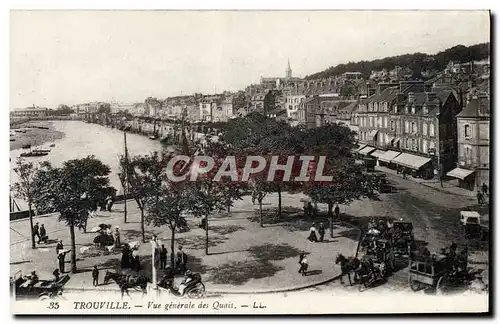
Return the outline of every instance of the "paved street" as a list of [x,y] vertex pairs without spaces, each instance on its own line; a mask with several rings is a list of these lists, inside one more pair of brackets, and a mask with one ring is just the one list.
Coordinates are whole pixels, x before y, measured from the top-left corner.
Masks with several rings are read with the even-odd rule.
[[[177,234],[177,244],[183,244],[190,259],[188,267],[203,274],[209,291],[263,291],[275,289],[288,289],[320,283],[339,275],[339,267],[333,264],[336,253],[352,255],[356,252],[358,231],[339,225],[335,227],[333,240],[327,232],[325,243],[312,243],[306,240],[311,222],[300,217],[303,195],[283,193],[284,217],[277,222],[273,213],[266,212],[266,228],[260,229],[258,222],[257,206],[251,205],[250,196],[236,202],[230,215],[222,214],[210,221],[210,256],[204,256],[204,231],[197,227],[198,220],[189,219],[190,232]],[[388,179],[396,187],[396,192],[389,194],[381,194],[378,201],[363,200],[354,202],[349,206],[341,206],[341,211],[348,218],[365,221],[374,216],[391,216],[413,222],[416,239],[428,242],[429,250],[435,252],[455,241],[460,242],[458,227],[458,212],[468,206],[474,206],[474,199],[441,192],[395,175],[388,175]],[[57,221],[56,216],[35,218],[37,222],[45,224],[51,240],[47,246],[42,245],[34,251],[30,248],[28,220],[11,222],[11,274],[21,269],[24,274],[36,268],[43,277],[50,277],[53,269],[57,267],[55,256],[55,239],[62,239],[69,248],[69,229]],[[83,272],[72,276],[69,287],[91,287],[90,269],[95,263],[102,268],[117,268],[121,254],[117,251],[105,256],[102,252],[81,253],[80,248],[91,249],[94,234],[77,233],[78,267]],[[140,241],[139,213],[134,202],[129,202],[129,223],[123,224],[123,204],[117,204],[114,212],[99,212],[99,216],[89,220],[89,229],[101,223],[120,225],[123,242]],[[392,275],[388,283],[376,289],[407,289],[407,274],[404,268]],[[487,246],[481,246],[471,250],[471,266],[487,268]],[[304,277],[297,275],[298,254],[302,251],[308,253],[311,275]],[[154,233],[169,248],[170,231],[165,228],[146,227],[148,240]],[[147,272],[150,266],[150,244],[142,244],[140,250],[141,259]],[[277,195],[271,194],[264,199],[264,209],[272,211],[276,209]],[[341,287],[338,281],[312,289],[328,290]],[[320,204],[319,208],[325,211],[327,206]],[[101,286],[97,289],[110,289],[110,286]]]

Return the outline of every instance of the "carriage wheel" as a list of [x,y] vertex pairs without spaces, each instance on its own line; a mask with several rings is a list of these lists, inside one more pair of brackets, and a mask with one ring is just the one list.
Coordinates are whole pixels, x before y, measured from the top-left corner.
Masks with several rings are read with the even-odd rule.
[[51,299],[48,295],[44,294],[45,295],[39,296],[38,300],[41,301],[45,301]]
[[380,278],[385,278],[387,273],[386,268],[384,263],[382,263],[379,268],[379,275],[382,277]]
[[421,285],[420,283],[416,281],[410,280],[410,282],[409,282],[411,290],[415,292],[421,289]]
[[436,287],[436,293],[437,295],[441,295],[444,294],[445,280],[445,276],[441,276],[437,282]]
[[187,296],[190,298],[201,298],[205,296],[205,288],[203,284],[202,284],[193,289],[189,291],[188,290]]

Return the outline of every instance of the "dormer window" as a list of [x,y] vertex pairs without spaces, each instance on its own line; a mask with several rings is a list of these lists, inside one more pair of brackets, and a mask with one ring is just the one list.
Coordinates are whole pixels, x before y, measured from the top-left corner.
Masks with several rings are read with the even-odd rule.
[[427,105],[424,104],[423,107],[423,114],[428,114],[428,109]]
[[411,113],[414,114],[415,114],[415,106],[413,105],[411,109]]

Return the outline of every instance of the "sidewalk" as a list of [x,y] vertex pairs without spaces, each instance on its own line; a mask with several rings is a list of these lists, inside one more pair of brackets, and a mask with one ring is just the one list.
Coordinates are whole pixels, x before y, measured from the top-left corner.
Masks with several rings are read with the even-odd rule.
[[[441,187],[440,181],[435,179],[427,180],[420,178],[415,178],[408,175],[407,180],[413,181],[433,189],[450,194],[467,197],[474,198],[476,197],[476,192],[461,188],[456,186],[450,181],[443,181],[443,187]],[[402,174],[398,174],[396,170],[388,169],[390,168],[380,166],[376,166],[375,169],[382,172],[390,174],[399,176],[402,178]]]
[[[308,232],[312,222],[292,214],[300,208],[284,207],[284,217],[281,223],[266,224],[264,228],[260,228],[257,205],[253,206],[248,196],[236,202],[229,215],[222,214],[209,220],[209,256],[205,255],[205,231],[197,227],[199,220],[191,217],[187,219],[191,231],[176,234],[176,247],[182,244],[188,256],[188,269],[201,273],[208,292],[213,293],[257,293],[295,290],[320,284],[330,281],[340,275],[340,267],[334,263],[337,252],[349,256],[356,252],[358,233],[355,229],[337,225],[334,229],[334,237],[330,238],[328,229],[323,243],[314,243],[307,240]],[[80,272],[72,275],[64,289],[77,290],[119,291],[115,283],[92,287],[91,269],[96,263],[101,270],[99,280],[102,284],[106,269],[118,269],[122,253],[115,251],[105,256],[103,252],[81,253],[80,248],[93,245],[92,240],[95,234],[84,234],[77,231],[77,266]],[[24,274],[34,269],[38,271],[41,278],[48,277],[57,266],[55,255],[55,242],[34,250],[30,249],[30,240],[11,245],[11,275],[20,269]],[[110,213],[99,212],[99,217],[89,219],[89,228],[104,223],[120,226],[122,242],[140,241],[139,211],[134,203],[128,202],[128,224],[123,224],[123,204],[116,204],[117,211]],[[42,221],[49,230],[49,237],[64,240],[65,248],[69,247],[69,229],[63,224],[57,222],[57,217],[48,217]],[[154,233],[165,247],[170,248],[170,230],[166,228],[155,228],[147,226],[145,233],[148,241]],[[151,263],[151,247],[149,243],[143,243],[138,250],[144,273],[150,275]],[[309,275],[303,276],[297,273],[299,256],[301,252],[306,252],[309,263]],[[264,202],[264,210],[276,206],[276,197],[270,195]],[[21,231],[28,224],[28,220],[10,225]],[[283,206],[288,206],[288,200],[298,202],[295,194],[292,198],[284,197]],[[66,269],[69,270],[70,264],[66,263]]]

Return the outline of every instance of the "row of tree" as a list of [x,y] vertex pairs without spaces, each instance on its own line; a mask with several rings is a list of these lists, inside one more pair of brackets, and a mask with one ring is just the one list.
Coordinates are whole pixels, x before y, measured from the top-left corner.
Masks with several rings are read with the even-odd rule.
[[[171,233],[172,267],[176,231],[187,225],[187,217],[205,218],[206,244],[206,254],[208,254],[208,222],[213,215],[229,209],[235,200],[241,199],[245,192],[252,191],[260,206],[262,227],[262,200],[269,193],[278,193],[278,217],[281,217],[282,202],[281,197],[283,192],[299,190],[310,196],[312,200],[327,204],[331,219],[334,204],[347,204],[356,199],[370,197],[376,193],[377,184],[375,179],[363,172],[362,167],[356,163],[351,153],[355,145],[354,133],[344,126],[331,125],[310,129],[295,127],[253,112],[243,118],[233,119],[222,127],[218,141],[210,141],[188,148],[184,147],[176,152],[157,152],[120,159],[120,179],[127,188],[127,196],[134,199],[140,211],[142,239],[145,243],[145,223],[156,227],[167,226]],[[90,213],[110,191],[109,180],[110,168],[93,156],[67,161],[57,168],[45,161],[38,166],[18,159],[15,170],[19,180],[12,188],[17,196],[27,201],[30,209],[30,223],[32,228],[31,207],[35,207],[38,213],[59,212],[59,221],[65,222],[70,229],[72,271],[76,273],[75,228],[85,228]],[[272,178],[268,176],[270,163],[276,155],[280,164],[285,164],[290,156],[327,156],[323,167],[324,173],[333,177],[333,181],[316,182],[305,179],[295,179],[303,172],[301,162],[297,158],[290,171],[291,175],[286,176],[285,170],[277,170]],[[260,156],[266,161],[265,166],[260,172],[252,174],[246,179],[242,179],[248,156]],[[213,181],[216,173],[229,168],[238,169],[236,178],[229,173],[221,177],[219,181]],[[194,162],[199,155],[211,156],[215,163],[209,167],[206,162]],[[317,165],[311,162],[306,174],[310,177],[314,177]],[[227,156],[236,156],[235,166],[228,165]],[[186,176],[185,181],[173,181],[173,177]],[[189,160],[182,162],[180,155],[188,155]],[[200,168],[208,168],[209,172],[199,172]],[[291,181],[283,181],[285,177],[290,177]],[[34,237],[31,243],[35,248]]]

